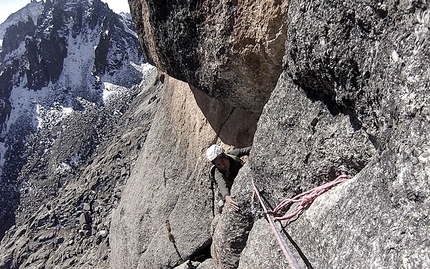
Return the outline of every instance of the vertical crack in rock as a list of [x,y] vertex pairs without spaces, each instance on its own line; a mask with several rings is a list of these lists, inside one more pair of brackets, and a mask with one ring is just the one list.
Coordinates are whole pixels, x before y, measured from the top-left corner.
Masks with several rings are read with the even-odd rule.
[[236,108],[233,107],[227,117],[225,117],[225,119],[223,123],[221,123],[221,125],[219,129],[220,130],[216,130],[217,135],[219,136],[219,135],[222,131],[222,130],[231,117],[235,111]]
[[175,238],[172,233],[170,223],[168,219],[165,222],[166,229],[167,231],[167,235],[170,242],[172,242],[172,243],[177,254],[179,258],[178,263],[178,265],[183,263],[184,261],[184,260],[181,255],[179,251],[176,243]]
[[226,207],[223,208],[223,212],[215,217],[212,224],[214,226],[211,251],[214,265],[214,268],[224,268],[233,269],[238,268],[240,259],[242,252],[246,246],[249,238],[249,234],[253,227],[255,219],[253,213],[250,209],[251,207],[250,200],[252,192],[249,179],[249,168],[246,163],[236,178],[231,191],[239,205],[239,210],[235,212],[231,211]]

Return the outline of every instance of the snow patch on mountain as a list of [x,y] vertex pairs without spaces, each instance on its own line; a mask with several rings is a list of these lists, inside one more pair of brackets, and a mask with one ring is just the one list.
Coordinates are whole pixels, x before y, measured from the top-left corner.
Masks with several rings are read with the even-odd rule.
[[38,18],[40,14],[42,14],[44,8],[44,4],[43,1],[39,1],[41,2],[32,2],[28,4],[18,12],[16,12],[10,15],[4,22],[0,24],[0,47],[2,46],[3,38],[5,34],[7,28],[11,26],[12,25],[16,25],[19,21],[24,22],[28,21],[28,19],[30,16],[34,23],[36,23]]
[[[62,79],[62,83],[54,85],[51,84],[41,90],[37,91],[28,90],[25,86],[25,81],[20,86],[13,89],[10,97],[10,101],[12,105],[12,109],[7,124],[7,132],[11,131],[11,126],[24,122],[29,122],[32,128],[42,128],[49,129],[58,124],[66,117],[70,115],[74,112],[73,104],[72,100],[65,100],[68,96],[58,94],[58,85],[66,85],[65,81],[77,84],[81,83],[72,79],[72,74],[63,72]],[[104,81],[101,95],[104,103],[108,102],[111,98],[118,94],[123,93],[129,90],[128,88]],[[134,63],[130,63],[135,69],[141,73],[142,77],[142,83],[144,83],[144,79],[156,68],[147,63],[139,65]],[[0,142],[0,168],[3,167],[5,154],[7,149],[4,142]],[[97,105],[82,98],[78,97],[74,100],[86,105]],[[70,67],[77,67],[80,61],[75,59]],[[64,93],[68,93],[66,88]],[[74,70],[73,68],[67,69]]]
[[[128,88],[107,82],[104,82],[103,85],[103,95],[102,93],[103,98],[103,102],[105,103],[112,97],[116,94],[129,90]],[[147,63],[139,65],[136,64],[132,62],[130,62],[131,67],[132,66],[138,71],[142,74],[142,83],[144,83],[144,80],[147,74],[151,73],[155,67]]]
[[[97,105],[79,97],[73,100],[72,99],[66,100],[67,89],[64,89],[64,95],[58,93],[58,85],[67,85],[66,81],[72,85],[78,85],[82,82],[73,80],[73,72],[71,73],[63,72],[61,82],[55,85],[51,84],[41,90],[37,91],[28,90],[23,82],[20,86],[13,89],[10,97],[10,101],[12,105],[12,109],[7,124],[7,132],[9,132],[14,124],[20,124],[24,121],[29,122],[31,128],[42,128],[49,129],[58,124],[66,117],[70,115],[74,112],[73,101],[77,101],[85,105]],[[123,93],[129,90],[128,88],[104,81],[101,95],[104,103],[108,102],[111,98],[118,94]],[[130,63],[134,68],[142,74],[142,83],[147,76],[152,72],[155,67],[147,63],[139,65],[134,63]],[[4,142],[0,142],[0,169],[3,167],[5,154],[7,149]],[[78,66],[83,58],[79,57],[70,61],[70,66],[67,66],[67,70],[79,70]]]
[[[13,86],[9,99],[11,110],[5,123],[3,132],[11,139],[24,139],[22,134],[29,130],[43,129],[50,130],[77,110],[84,110],[88,107],[94,107],[104,104],[130,90],[133,86],[143,82],[148,75],[156,68],[146,63],[134,44],[133,39],[137,40],[137,34],[133,31],[129,14],[120,14],[120,20],[124,27],[114,25],[115,33],[102,32],[100,26],[92,28],[86,28],[76,34],[73,21],[66,19],[61,30],[53,30],[53,16],[52,12],[44,12],[44,2],[32,2],[24,8],[10,16],[0,27],[0,39],[4,37],[7,27],[32,18],[35,23],[39,20],[37,26],[43,33],[48,41],[51,32],[56,31],[60,37],[66,39],[67,55],[64,59],[58,79],[37,91],[28,89],[27,76],[15,74],[17,84]],[[3,64],[11,64],[13,60],[20,59],[21,69],[30,70],[28,58],[24,56],[28,51],[23,41],[18,48],[4,56]],[[96,69],[96,50],[100,45],[101,39],[112,35],[106,57],[106,73]],[[5,163],[5,155],[10,144],[7,139],[0,142],[0,175]],[[94,8],[91,0],[86,3],[82,3],[86,8],[83,17],[91,17]],[[77,2],[69,1],[64,8],[72,10]],[[43,12],[45,17],[39,17]],[[28,37],[30,40],[34,37]]]

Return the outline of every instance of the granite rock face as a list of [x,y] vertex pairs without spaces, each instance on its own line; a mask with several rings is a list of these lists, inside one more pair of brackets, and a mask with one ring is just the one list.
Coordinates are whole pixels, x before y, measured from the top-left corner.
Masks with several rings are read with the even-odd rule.
[[[132,15],[138,32],[140,42],[144,50],[149,62],[176,79],[188,82],[191,88],[208,94],[212,98],[205,98],[204,103],[199,104],[206,118],[217,133],[226,143],[245,147],[251,143],[261,111],[281,72],[282,59],[286,30],[286,1],[273,0],[264,2],[246,1],[207,1],[203,0],[187,1],[156,1],[134,0],[129,1]],[[246,121],[241,120],[246,117]]]
[[[284,197],[289,197],[330,180],[343,173],[347,174],[351,179],[316,200],[304,214],[286,227],[286,231],[301,251],[296,257],[305,267],[305,261],[314,268],[424,268],[429,266],[429,243],[426,237],[428,230],[429,188],[427,162],[429,137],[426,130],[429,121],[428,98],[429,72],[429,18],[425,6],[415,2],[367,2],[313,1],[311,5],[304,1],[291,1],[289,7],[289,26],[284,59],[284,71],[261,116],[254,140],[253,154],[249,164],[252,176],[273,207]],[[248,254],[260,251],[261,244],[269,244],[272,238],[263,239],[252,232],[240,263],[249,265],[239,268],[259,268],[250,265],[259,260]],[[272,250],[261,255],[272,268],[285,268],[270,261]],[[247,187],[244,179],[241,187]],[[268,131],[273,135],[267,139]]]
[[206,259],[209,255],[209,250],[211,242],[210,230],[212,218],[211,194],[210,183],[207,172],[207,165],[202,154],[209,141],[217,139],[215,133],[205,119],[196,102],[189,86],[185,83],[170,77],[164,77],[164,92],[147,138],[144,150],[137,161],[124,190],[121,201],[113,215],[110,239],[112,254],[110,260],[112,268],[172,268],[187,260]]
[[[250,182],[254,179],[269,208],[273,208],[282,200],[334,179],[341,174],[349,175],[347,181],[322,195],[293,222],[283,223],[285,236],[302,268],[426,268],[430,265],[429,226],[428,137],[429,108],[429,17],[427,3],[414,1],[298,1],[289,1],[286,16],[277,16],[284,30],[288,26],[285,45],[280,43],[283,60],[282,69],[267,73],[277,77],[276,87],[270,83],[257,85],[266,89],[266,97],[247,105],[248,99],[236,100],[244,84],[212,84],[203,70],[215,70],[217,80],[226,82],[225,78],[246,68],[255,69],[250,62],[244,62],[240,70],[230,68],[222,59],[232,59],[230,41],[234,40],[232,32],[245,30],[233,27],[242,15],[245,21],[259,18],[248,11],[231,17],[225,16],[241,5],[234,1],[217,5],[205,1],[160,5],[150,1],[130,1],[141,42],[153,63],[169,74],[190,83],[202,112],[211,106],[210,98],[215,98],[227,106],[233,105],[260,116],[252,144],[253,148],[248,162],[238,175],[232,190],[241,206],[240,212],[233,213],[226,210],[213,221],[211,252],[211,268],[289,268],[265,220],[258,212],[262,209],[251,198],[252,190]],[[152,245],[157,245],[152,234],[162,231],[167,212],[161,211],[163,215],[153,230],[138,233],[138,240],[115,228],[117,245],[112,252],[123,251],[127,238],[131,238],[133,252],[122,252],[115,258],[127,257],[112,264],[117,269],[121,261],[141,268],[156,255]],[[145,221],[145,212],[151,212],[146,203],[127,209],[127,199],[121,201],[124,213],[116,212],[115,225],[122,228],[124,223],[134,223],[125,230],[149,229]],[[217,24],[207,18],[220,18],[217,40],[221,45],[211,49],[200,49],[206,37],[212,43],[211,30],[204,35],[199,26],[204,22],[210,27]],[[187,152],[198,149],[203,152],[205,142],[188,140]],[[197,159],[191,174],[203,177],[204,160]],[[165,249],[158,247],[160,261],[175,254],[172,249],[166,257]],[[196,222],[192,213],[193,223],[206,223],[209,213],[202,213]],[[134,184],[127,193],[128,199],[137,196],[139,191]],[[154,196],[158,196],[161,183],[154,183],[140,189],[155,188]],[[208,92],[207,102],[198,102],[198,91]],[[212,113],[209,122],[221,121],[223,114]],[[170,261],[158,264],[162,268],[168,268],[174,264]],[[147,152],[148,163],[154,163],[155,155]],[[204,235],[209,232],[203,227],[194,232]],[[154,202],[146,193],[140,201]],[[259,96],[260,91],[250,88],[252,96]],[[261,103],[266,104],[260,115],[257,109]],[[183,161],[183,156],[176,151],[174,155]],[[219,86],[228,93],[218,94]],[[206,57],[215,51],[218,57]],[[190,253],[191,245],[183,253]],[[228,136],[218,138],[225,142]],[[285,4],[275,3],[280,8]],[[167,145],[172,142],[157,142]],[[140,241],[140,248],[134,247]]]
[[189,82],[189,84],[234,107],[238,107],[251,111],[260,112],[267,99],[268,95],[275,85],[281,70],[281,59],[284,52],[283,46],[285,39],[286,27],[285,23],[286,15],[286,1],[272,0],[263,2],[249,1],[207,1],[203,0],[185,1],[140,1],[129,1],[136,26],[140,31],[140,41],[145,51],[149,61],[173,77]]
[[[61,164],[61,152],[72,153],[82,147],[66,131],[80,122],[88,126],[85,149],[93,152],[73,170],[58,175],[56,189],[46,181],[45,192],[58,191],[59,197],[31,212],[21,209],[19,219],[28,220],[7,231],[1,245],[0,268],[32,267],[59,268],[120,268],[233,269],[290,268],[253,193],[251,181],[255,183],[270,211],[283,200],[346,174],[349,179],[320,196],[294,220],[282,223],[282,234],[301,268],[424,268],[430,267],[429,214],[429,107],[430,19],[427,3],[418,1],[310,1],[295,0],[287,2],[265,1],[255,2],[239,1],[129,1],[141,43],[147,55],[159,69],[159,74],[152,73],[149,87],[125,104],[127,112],[122,116],[110,115],[107,122],[103,114],[93,122],[84,113],[79,121],[58,127],[60,139],[46,158],[33,159],[23,170],[23,175],[36,171],[42,179],[51,166]],[[240,206],[239,212],[217,211],[215,204],[217,197],[208,178],[209,163],[204,158],[205,149],[214,142],[228,148],[252,145],[251,155],[234,182],[232,193]],[[100,131],[96,148],[91,126],[94,122]],[[42,145],[34,151],[41,152]]]

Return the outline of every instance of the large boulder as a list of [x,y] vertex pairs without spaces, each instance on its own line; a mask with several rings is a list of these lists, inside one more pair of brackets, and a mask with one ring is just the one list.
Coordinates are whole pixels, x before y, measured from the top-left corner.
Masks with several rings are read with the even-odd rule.
[[184,81],[235,107],[239,107],[252,111],[260,112],[269,94],[275,85],[281,70],[281,61],[284,49],[286,26],[285,22],[287,1],[273,0],[261,2],[251,1],[233,1],[229,0],[215,1],[173,1],[131,0],[130,4],[134,20],[139,32],[140,41],[148,58],[149,62],[176,78]]

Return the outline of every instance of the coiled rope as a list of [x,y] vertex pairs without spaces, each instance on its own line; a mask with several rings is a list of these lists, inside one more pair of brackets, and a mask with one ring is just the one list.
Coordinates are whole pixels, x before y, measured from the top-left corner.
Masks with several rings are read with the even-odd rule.
[[[281,234],[280,229],[276,226],[275,221],[287,220],[292,218],[298,215],[306,208],[320,195],[332,187],[347,180],[347,175],[341,175],[332,181],[307,191],[300,194],[296,196],[291,199],[285,199],[274,209],[273,213],[269,213],[266,208],[259,192],[259,191],[255,185],[253,177],[252,180],[252,184],[254,192],[257,196],[260,203],[263,209],[263,211],[274,233],[279,245],[285,256],[291,268],[292,269],[301,269],[295,258]],[[280,216],[280,212],[287,207],[294,203],[299,203],[298,208],[293,212],[284,216]]]
[[[275,216],[275,220],[279,221],[291,219],[303,211],[307,207],[320,195],[325,192],[332,187],[338,184],[343,182],[347,179],[347,175],[339,175],[336,179],[332,181],[302,193],[296,196],[291,199],[285,199],[274,209],[273,214]],[[299,203],[298,208],[293,212],[287,215],[279,216],[281,211],[285,208],[293,204],[294,203]]]

